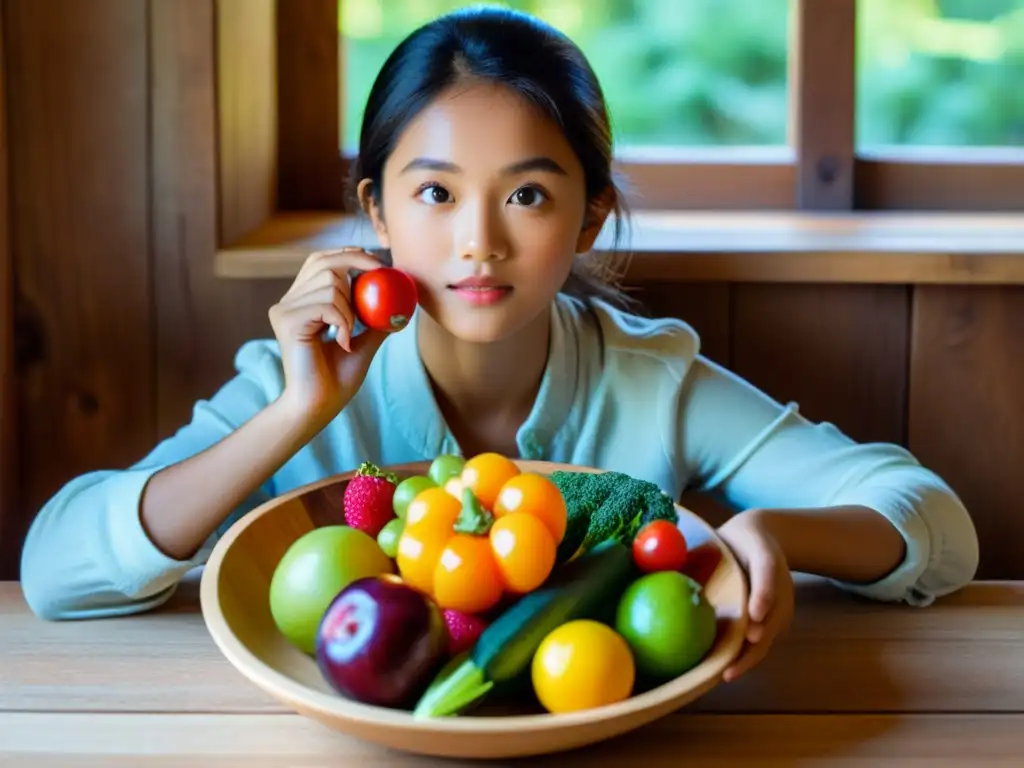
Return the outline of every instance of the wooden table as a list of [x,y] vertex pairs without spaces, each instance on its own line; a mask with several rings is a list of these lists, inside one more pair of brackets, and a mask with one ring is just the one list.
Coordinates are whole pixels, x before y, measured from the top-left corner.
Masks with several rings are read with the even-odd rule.
[[[818,579],[799,579],[797,620],[761,666],[736,683],[720,686],[687,709],[646,728],[586,750],[539,761],[543,765],[585,764],[590,768],[617,765],[747,767],[835,766],[880,768],[1024,766],[1024,583],[978,583],[926,610],[874,604],[843,594]],[[66,623],[42,623],[27,610],[17,583],[0,583],[0,767],[37,768],[44,766],[247,766],[342,766],[379,767],[449,765],[453,762],[410,756],[345,737],[286,710],[239,675],[219,653],[206,632],[198,606],[196,578],[188,580],[167,608],[137,617]]]

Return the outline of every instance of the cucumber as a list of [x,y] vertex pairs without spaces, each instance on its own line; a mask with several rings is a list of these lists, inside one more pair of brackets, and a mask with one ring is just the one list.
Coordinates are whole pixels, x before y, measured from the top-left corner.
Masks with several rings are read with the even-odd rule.
[[485,629],[466,658],[459,663],[448,665],[431,684],[414,709],[414,714],[423,717],[437,717],[457,714],[478,701],[497,685],[510,682],[527,672],[538,646],[552,630],[571,620],[597,617],[610,604],[615,604],[626,588],[638,574],[629,548],[617,540],[608,540],[597,545],[580,557],[560,567],[545,584],[521,598]]

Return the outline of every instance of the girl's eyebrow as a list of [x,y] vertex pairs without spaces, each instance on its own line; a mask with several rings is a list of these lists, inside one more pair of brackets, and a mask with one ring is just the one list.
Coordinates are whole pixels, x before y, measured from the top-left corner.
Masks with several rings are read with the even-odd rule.
[[[561,175],[567,175],[566,170],[552,158],[545,156],[537,156],[506,166],[502,171],[503,175],[512,175],[530,171],[545,171]],[[457,165],[449,161],[420,157],[411,161],[401,170],[400,175],[416,169],[455,173],[461,173],[462,169]]]

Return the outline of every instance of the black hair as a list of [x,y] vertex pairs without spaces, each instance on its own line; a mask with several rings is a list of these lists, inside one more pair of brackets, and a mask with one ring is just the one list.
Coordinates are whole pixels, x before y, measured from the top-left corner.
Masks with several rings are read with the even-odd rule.
[[[613,165],[613,145],[608,111],[600,83],[582,51],[566,35],[534,16],[500,6],[476,5],[444,14],[413,31],[389,55],[373,83],[365,108],[359,142],[359,149],[350,180],[353,194],[362,178],[370,179],[370,196],[380,205],[383,168],[403,129],[441,92],[466,78],[497,82],[519,94],[559,126],[584,169],[588,212],[600,203],[610,208],[615,227],[614,252],[618,253],[627,213],[621,187],[616,181]],[[636,310],[639,304],[617,287],[617,270],[590,254],[585,260],[577,259],[562,291],[587,303],[596,297],[626,310]]]

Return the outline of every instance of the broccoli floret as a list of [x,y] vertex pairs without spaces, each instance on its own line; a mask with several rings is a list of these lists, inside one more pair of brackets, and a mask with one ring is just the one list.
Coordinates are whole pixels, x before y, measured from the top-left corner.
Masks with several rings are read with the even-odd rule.
[[654,520],[664,519],[676,522],[676,512],[672,499],[653,483],[635,478],[620,472],[587,473],[583,472],[559,471],[552,474],[552,479],[561,491],[567,507],[567,529],[557,553],[557,561],[562,562],[590,549],[601,541],[614,538],[628,545],[642,526]]
[[560,562],[567,560],[577,552],[587,533],[593,515],[609,495],[614,487],[616,479],[606,476],[613,473],[604,473],[600,474],[574,471],[556,471],[551,474],[551,479],[559,489],[566,503],[567,511],[567,525],[565,534],[556,554],[556,559]]

